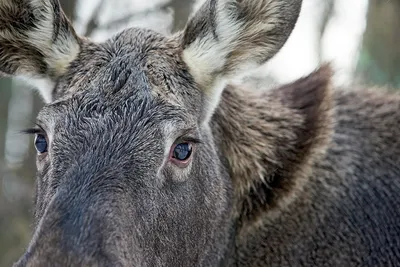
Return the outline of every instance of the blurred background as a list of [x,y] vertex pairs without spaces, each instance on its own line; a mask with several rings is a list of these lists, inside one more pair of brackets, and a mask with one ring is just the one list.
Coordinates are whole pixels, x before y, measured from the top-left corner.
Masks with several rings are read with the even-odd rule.
[[[400,15],[400,0],[305,0],[297,26],[287,43],[277,56],[246,78],[237,82],[251,83],[258,88],[270,87],[277,84],[288,82],[307,74],[323,62],[331,61],[336,71],[334,82],[339,86],[350,86],[354,83],[377,87],[384,86],[394,89],[400,87]],[[9,266],[22,254],[30,239],[32,231],[32,210],[35,169],[35,154],[32,137],[19,134],[20,130],[33,126],[37,112],[43,104],[39,96],[29,86],[18,81],[7,79],[0,79],[0,267]],[[147,27],[162,33],[170,33],[183,28],[191,11],[199,6],[203,0],[61,0],[65,12],[73,21],[78,33],[101,41],[127,26]]]

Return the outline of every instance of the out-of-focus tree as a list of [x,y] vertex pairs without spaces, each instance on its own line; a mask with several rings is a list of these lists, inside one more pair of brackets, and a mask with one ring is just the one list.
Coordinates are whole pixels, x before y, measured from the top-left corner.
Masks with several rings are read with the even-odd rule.
[[367,21],[367,26],[363,41],[360,60],[358,65],[358,69],[361,74],[361,78],[370,84],[379,85],[387,85],[396,88],[400,88],[400,13],[400,0],[385,1],[379,0],[370,0]]
[[78,0],[60,0],[61,4],[65,13],[71,21],[74,21],[75,19],[75,14],[76,4]]

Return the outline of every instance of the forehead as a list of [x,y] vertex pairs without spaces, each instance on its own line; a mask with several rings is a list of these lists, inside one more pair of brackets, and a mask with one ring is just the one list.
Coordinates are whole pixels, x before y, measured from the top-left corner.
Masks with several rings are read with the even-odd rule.
[[175,39],[165,37],[149,30],[131,28],[118,34],[104,43],[96,44],[88,42],[83,44],[81,53],[71,65],[69,72],[57,83],[54,93],[55,104],[67,102],[71,99],[79,99],[80,105],[89,105],[94,102],[100,105],[111,108],[125,105],[129,102],[145,102],[151,105],[162,105],[170,108],[174,107],[185,110],[188,114],[195,114],[200,111],[203,96],[193,80],[181,58],[181,50],[179,44]]

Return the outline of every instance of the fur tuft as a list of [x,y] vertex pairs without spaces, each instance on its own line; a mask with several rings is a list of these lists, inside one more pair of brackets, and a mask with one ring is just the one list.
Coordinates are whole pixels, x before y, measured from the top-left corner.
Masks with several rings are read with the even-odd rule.
[[[77,56],[80,51],[80,41],[69,22],[63,13],[58,0],[24,0],[20,1],[14,0],[2,0],[0,4],[0,72],[3,73],[27,79],[36,86],[46,84],[45,88],[41,87],[41,93],[46,102],[51,101],[51,90],[57,78],[65,73],[69,65]],[[40,84],[35,82],[40,80]]]
[[211,114],[218,102],[226,80],[238,75],[243,75],[249,70],[256,68],[276,54],[286,41],[295,25],[301,8],[301,1],[277,0],[209,0],[199,9],[189,22],[182,36],[183,58],[197,82],[205,91],[210,103],[209,108]]

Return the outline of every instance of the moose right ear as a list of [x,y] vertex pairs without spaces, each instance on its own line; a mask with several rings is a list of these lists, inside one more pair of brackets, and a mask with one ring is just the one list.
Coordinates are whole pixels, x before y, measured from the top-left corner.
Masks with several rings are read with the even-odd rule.
[[0,73],[23,78],[34,84],[44,86],[39,89],[42,96],[47,103],[52,101],[52,90],[57,79],[65,73],[69,65],[77,56],[80,50],[80,40],[62,10],[58,0],[0,0]]
[[219,101],[220,96],[225,85],[224,80],[234,77],[239,74],[261,65],[277,53],[289,37],[297,21],[301,7],[302,0],[207,0],[189,21],[182,35],[181,43],[183,50],[182,56],[196,82],[204,91],[209,103],[208,112],[209,118]]

